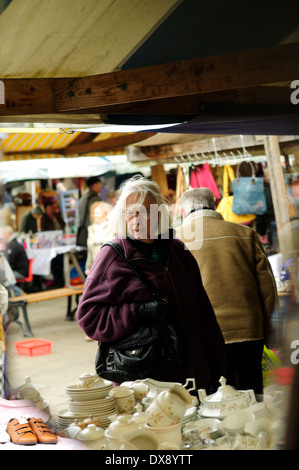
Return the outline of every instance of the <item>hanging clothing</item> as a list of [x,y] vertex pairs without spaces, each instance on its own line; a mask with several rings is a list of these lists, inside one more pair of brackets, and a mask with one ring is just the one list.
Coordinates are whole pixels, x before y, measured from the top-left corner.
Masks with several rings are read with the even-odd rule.
[[220,199],[221,197],[218,187],[211,173],[208,161],[203,165],[201,165],[192,167],[190,177],[190,186],[193,188],[205,187],[211,190],[216,198],[216,199]]

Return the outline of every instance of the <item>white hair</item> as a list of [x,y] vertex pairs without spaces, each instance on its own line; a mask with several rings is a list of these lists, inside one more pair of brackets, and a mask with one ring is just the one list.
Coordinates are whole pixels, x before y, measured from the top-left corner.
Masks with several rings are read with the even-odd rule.
[[198,188],[191,189],[187,191],[181,196],[179,200],[179,204],[182,210],[183,210],[187,216],[191,211],[201,209],[215,209],[215,197],[212,191],[207,188],[202,187]]
[[138,194],[138,204],[142,205],[146,198],[148,196],[154,200],[158,210],[158,234],[168,234],[170,223],[170,217],[166,202],[163,197],[156,183],[143,177],[144,176],[137,175],[125,181],[119,189],[117,196],[117,201],[112,214],[113,231],[118,234],[119,237],[124,238],[127,236],[126,218],[125,215],[127,198],[133,194]]
[[90,219],[92,223],[94,222],[95,218],[95,214],[97,209],[100,209],[100,212],[103,218],[105,215],[107,218],[113,209],[113,206],[110,204],[103,201],[97,201],[93,203],[92,203],[90,207]]

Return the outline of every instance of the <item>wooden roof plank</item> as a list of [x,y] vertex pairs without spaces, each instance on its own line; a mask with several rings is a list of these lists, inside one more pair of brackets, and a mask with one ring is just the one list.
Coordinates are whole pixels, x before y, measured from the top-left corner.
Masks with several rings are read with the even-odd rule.
[[141,102],[145,103],[160,99],[198,95],[205,93],[238,89],[283,82],[291,82],[299,76],[299,43],[294,43],[250,51],[246,51],[221,55],[217,56],[147,67],[140,69],[121,71],[87,77],[58,79],[13,79],[3,80],[5,88],[5,104],[0,106],[0,116],[40,115],[56,113],[56,115],[95,109],[99,112],[104,107],[118,105],[124,105]]
[[199,94],[203,93],[229,90],[294,80],[299,74],[299,63],[297,59],[299,54],[299,43],[295,43],[260,49],[227,54],[174,63],[146,67],[139,69],[122,71],[71,80],[67,81],[63,80],[54,83],[55,103],[56,111],[63,112],[95,107],[99,109],[106,105],[114,105]]

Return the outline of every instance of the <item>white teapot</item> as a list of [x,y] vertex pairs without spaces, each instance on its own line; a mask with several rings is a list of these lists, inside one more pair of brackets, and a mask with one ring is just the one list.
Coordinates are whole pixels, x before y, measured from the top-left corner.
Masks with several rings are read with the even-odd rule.
[[104,438],[104,430],[100,427],[98,427],[94,424],[90,424],[84,429],[83,429],[77,437],[79,440],[87,442],[100,440]]
[[217,392],[211,395],[207,396],[204,389],[199,389],[198,394],[200,402],[199,414],[203,417],[212,418],[224,418],[234,411],[246,408],[257,401],[253,390],[252,389],[244,391],[236,390],[232,387],[226,384],[226,379],[222,376],[219,381],[221,385],[218,389]]

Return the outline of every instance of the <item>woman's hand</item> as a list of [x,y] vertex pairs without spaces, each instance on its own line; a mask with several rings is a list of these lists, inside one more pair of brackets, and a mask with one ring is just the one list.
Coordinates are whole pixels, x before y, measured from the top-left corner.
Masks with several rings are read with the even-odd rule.
[[174,310],[173,305],[167,301],[163,301],[159,302],[154,300],[145,303],[135,304],[135,309],[138,319],[144,324],[150,324],[167,321],[173,314]]

